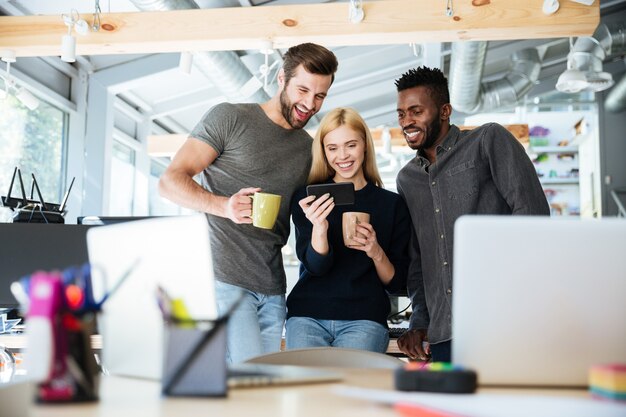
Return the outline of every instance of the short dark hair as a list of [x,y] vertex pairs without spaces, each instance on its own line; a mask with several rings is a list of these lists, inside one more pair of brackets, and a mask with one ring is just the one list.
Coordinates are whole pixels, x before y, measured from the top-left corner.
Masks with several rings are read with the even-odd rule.
[[297,67],[301,64],[309,73],[321,75],[332,75],[331,82],[334,81],[334,75],[338,67],[338,62],[336,57],[333,52],[322,46],[311,43],[304,43],[290,47],[284,56],[283,68],[285,75],[285,86],[293,76]]
[[423,66],[413,69],[411,69],[402,75],[399,79],[395,80],[395,84],[398,92],[411,88],[422,86],[428,88],[439,106],[450,102],[448,84],[447,79],[441,70],[437,68],[431,68]]

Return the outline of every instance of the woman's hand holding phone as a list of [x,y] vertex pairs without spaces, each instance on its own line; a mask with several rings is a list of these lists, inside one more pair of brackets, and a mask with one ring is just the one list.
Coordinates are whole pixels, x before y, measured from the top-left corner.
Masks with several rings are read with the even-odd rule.
[[303,211],[306,217],[312,224],[315,232],[326,232],[328,228],[328,224],[327,217],[334,207],[335,207],[334,200],[329,194],[325,194],[317,198],[313,195],[308,196],[300,200],[299,204]]

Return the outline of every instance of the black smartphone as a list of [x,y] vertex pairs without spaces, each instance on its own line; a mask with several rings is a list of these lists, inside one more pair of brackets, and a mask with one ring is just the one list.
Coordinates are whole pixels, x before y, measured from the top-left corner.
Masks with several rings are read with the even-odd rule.
[[327,193],[334,198],[335,205],[347,205],[354,204],[355,200],[355,195],[354,184],[350,182],[344,182],[340,183],[316,184],[307,186],[307,196],[315,195],[317,198]]

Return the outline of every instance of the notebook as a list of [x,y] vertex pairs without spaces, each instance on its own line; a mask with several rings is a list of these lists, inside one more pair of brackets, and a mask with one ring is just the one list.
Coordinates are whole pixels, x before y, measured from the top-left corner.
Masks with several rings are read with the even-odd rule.
[[589,366],[596,364],[626,362],[626,221],[615,219],[590,220],[511,216],[464,216],[455,225],[453,290],[452,361],[478,371],[480,384],[495,385],[567,386],[586,386]]

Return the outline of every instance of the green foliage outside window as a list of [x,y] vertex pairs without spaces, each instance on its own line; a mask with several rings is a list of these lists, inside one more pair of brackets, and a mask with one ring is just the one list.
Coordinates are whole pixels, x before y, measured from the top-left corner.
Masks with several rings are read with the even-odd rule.
[[[29,197],[32,181],[31,173],[35,175],[45,201],[59,204],[64,190],[64,140],[68,117],[63,111],[43,101],[36,110],[32,111],[23,106],[13,95],[9,95],[4,99],[0,100],[0,195],[6,195],[15,166],[21,170],[27,195]],[[11,196],[18,197],[22,196],[17,179]],[[37,199],[35,190],[34,198]]]

